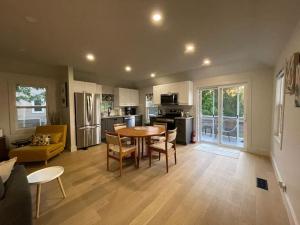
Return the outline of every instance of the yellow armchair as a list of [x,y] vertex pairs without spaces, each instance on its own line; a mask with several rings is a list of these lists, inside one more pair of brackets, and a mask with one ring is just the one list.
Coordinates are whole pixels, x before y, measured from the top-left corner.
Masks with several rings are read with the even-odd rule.
[[54,134],[61,133],[60,137],[57,143],[55,143],[43,146],[34,146],[30,145],[10,150],[9,155],[10,158],[17,157],[17,162],[25,162],[44,161],[46,166],[47,165],[47,161],[51,158],[57,155],[64,150],[66,144],[67,126],[68,125],[48,125],[44,126],[40,126],[36,128],[35,134],[45,134],[49,135]]

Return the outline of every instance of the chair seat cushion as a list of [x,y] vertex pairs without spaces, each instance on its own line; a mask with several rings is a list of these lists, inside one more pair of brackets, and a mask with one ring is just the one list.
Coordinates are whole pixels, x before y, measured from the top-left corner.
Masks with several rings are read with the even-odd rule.
[[[165,143],[166,142],[159,142],[155,143],[149,146],[152,148],[163,150],[166,150]],[[171,143],[167,143],[167,150],[171,149],[173,146],[173,144]]]
[[7,181],[12,171],[13,167],[16,162],[17,158],[16,157],[9,160],[5,161],[4,161],[0,163],[0,176],[4,184]]
[[153,141],[164,142],[166,140],[165,136],[152,136],[151,138]]
[[[122,147],[122,151],[125,152],[131,151],[137,148],[136,147],[135,145],[125,145],[123,146]],[[111,145],[110,144],[109,149],[114,152],[119,152],[120,150],[119,146],[117,145]]]
[[12,149],[9,153],[9,158],[16,157],[18,158],[17,161],[20,162],[36,161],[43,160],[47,160],[49,155],[53,152],[57,151],[58,149],[63,150],[64,148],[64,144],[61,142],[60,142],[56,144],[51,144],[43,146],[30,146],[30,145],[14,149]]

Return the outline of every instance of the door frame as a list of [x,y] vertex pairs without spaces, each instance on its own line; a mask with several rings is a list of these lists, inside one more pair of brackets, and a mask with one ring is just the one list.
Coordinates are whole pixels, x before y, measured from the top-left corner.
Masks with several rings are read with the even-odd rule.
[[[231,83],[210,85],[208,86],[200,86],[195,88],[196,104],[196,129],[197,141],[203,143],[215,144],[219,146],[232,148],[244,151],[248,151],[249,147],[249,140],[251,140],[251,112],[251,90],[249,82],[245,82]],[[201,91],[209,89],[218,89],[218,93],[223,88],[235,87],[233,86],[244,86],[244,147],[240,147],[232,145],[226,145],[221,143],[221,135],[218,135],[218,139],[216,143],[204,141],[201,141],[201,131],[202,131],[200,111],[202,106],[202,100]],[[223,92],[220,93],[222,94],[218,94],[218,112],[223,112]],[[222,116],[218,115],[220,117],[220,121],[218,124],[218,130],[220,131],[222,127],[223,121]]]

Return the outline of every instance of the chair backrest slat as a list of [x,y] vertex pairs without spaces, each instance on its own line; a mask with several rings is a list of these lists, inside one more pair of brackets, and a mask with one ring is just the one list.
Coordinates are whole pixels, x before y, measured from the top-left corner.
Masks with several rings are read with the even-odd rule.
[[176,128],[172,130],[169,130],[167,133],[167,142],[174,142],[172,141],[176,140],[177,132],[177,128]]
[[117,123],[119,124],[114,124],[114,130],[117,131],[121,129],[125,128],[128,126],[124,123]]
[[164,128],[166,131],[167,127],[167,123],[162,123],[154,122],[153,125],[155,127],[157,127]]
[[116,145],[120,146],[120,139],[119,135],[108,133],[106,133],[106,142],[108,145],[113,144],[111,145]]

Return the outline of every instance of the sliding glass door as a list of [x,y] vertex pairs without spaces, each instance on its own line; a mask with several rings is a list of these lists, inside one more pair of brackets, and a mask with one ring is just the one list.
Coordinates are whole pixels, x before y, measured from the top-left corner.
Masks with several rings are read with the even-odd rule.
[[212,88],[208,89],[203,89],[201,92],[201,106],[202,104],[201,113],[201,122],[202,126],[201,139],[202,140],[207,142],[218,143],[218,107],[218,88]]
[[244,85],[233,85],[235,86],[218,87],[200,90],[200,101],[201,105],[200,110],[200,140],[204,142],[216,143],[217,144],[237,147],[242,148],[244,147],[244,141],[245,129],[244,112],[245,108],[244,103]]

